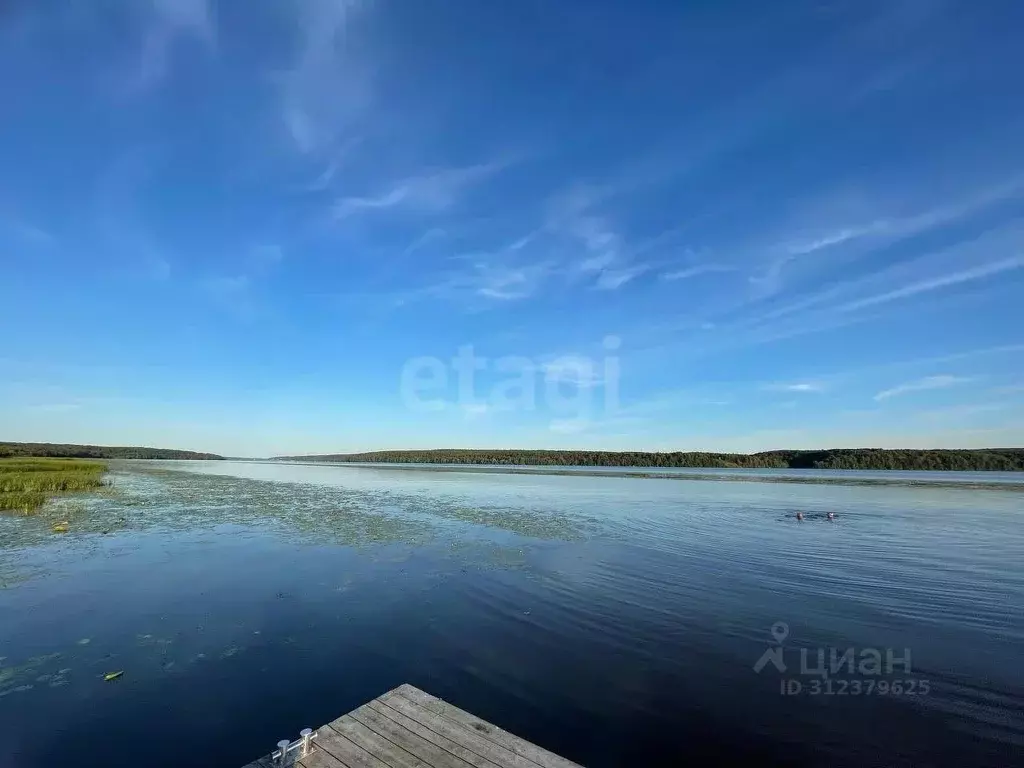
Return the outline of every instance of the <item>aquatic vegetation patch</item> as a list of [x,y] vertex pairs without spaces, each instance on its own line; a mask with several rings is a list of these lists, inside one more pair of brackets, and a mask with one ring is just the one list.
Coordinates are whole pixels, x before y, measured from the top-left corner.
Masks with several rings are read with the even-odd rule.
[[104,486],[103,476],[108,468],[105,462],[86,460],[69,460],[42,458],[0,458],[0,510],[8,510],[31,514],[44,505],[47,499],[57,494],[93,490]]
[[14,665],[9,665],[6,658],[0,658],[0,697],[31,690],[37,683],[50,684],[57,680],[61,685],[70,669],[56,670],[56,676],[43,674],[43,668],[62,657],[59,652],[32,657],[20,664]]
[[66,552],[58,561],[19,556],[36,546],[72,548],[79,554],[89,551],[106,556],[135,549],[139,542],[132,535],[214,532],[216,536],[284,536],[299,544],[317,547],[337,545],[355,548],[375,548],[390,545],[414,548],[452,542],[480,545],[478,561],[516,567],[526,540],[573,541],[589,538],[598,522],[584,512],[534,504],[519,506],[491,499],[475,503],[461,494],[436,495],[400,489],[355,487],[261,480],[227,475],[204,474],[151,464],[112,462],[103,487],[87,494],[53,497],[27,517],[0,514],[0,589],[54,572],[70,555]]

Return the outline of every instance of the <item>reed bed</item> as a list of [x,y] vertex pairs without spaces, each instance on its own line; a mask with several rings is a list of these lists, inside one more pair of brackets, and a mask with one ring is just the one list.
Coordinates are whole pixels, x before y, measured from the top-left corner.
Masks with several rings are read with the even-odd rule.
[[50,497],[57,494],[95,489],[104,485],[103,476],[108,466],[101,461],[36,458],[18,458],[0,459],[0,510],[14,510],[29,513],[35,511]]

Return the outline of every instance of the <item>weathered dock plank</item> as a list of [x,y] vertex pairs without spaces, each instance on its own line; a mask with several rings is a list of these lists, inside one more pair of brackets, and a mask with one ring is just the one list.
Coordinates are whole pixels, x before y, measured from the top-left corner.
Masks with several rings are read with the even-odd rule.
[[318,729],[310,754],[302,757],[300,748],[291,750],[282,763],[267,755],[245,768],[271,768],[282,765],[306,768],[581,768],[574,763],[546,750],[406,683]]
[[427,728],[457,743],[501,768],[535,768],[539,765],[547,767],[544,763],[538,763],[525,758],[504,746],[490,740],[476,729],[472,730],[422,708],[402,696],[395,696],[382,703],[386,706],[391,706],[401,713],[424,723]]
[[306,768],[361,768],[361,764],[356,763],[346,764],[333,757],[326,749],[315,749],[312,754],[302,758],[294,764]]
[[[335,729],[330,724],[319,729],[318,737],[314,746],[313,757],[317,757],[319,753],[326,752],[339,765],[343,765],[347,768],[389,768],[389,765]],[[313,768],[313,764],[308,757],[301,759],[299,764],[305,768]]]
[[398,745],[352,718],[350,715],[345,715],[331,723],[330,727],[337,731],[367,752],[373,755],[386,764],[391,768],[421,768],[430,764],[419,759]]
[[389,717],[384,713],[378,712],[365,705],[350,714],[353,718],[406,752],[432,766],[442,765],[454,768],[473,768],[473,764],[468,762],[458,755],[437,745]]
[[[580,768],[576,764],[525,740],[408,684],[404,684],[378,698],[384,702],[400,697],[411,701],[427,712],[438,716],[431,721],[436,724],[448,721],[460,726],[471,735],[476,734],[543,768]],[[510,761],[502,765],[518,766],[523,764]]]
[[396,702],[392,701],[388,705],[376,700],[365,706],[374,710],[379,711],[428,741],[439,746],[457,756],[476,768],[502,768],[501,763],[497,763],[487,758],[488,746],[478,747],[474,750],[467,744],[458,742],[448,738],[442,732],[432,730],[415,719],[394,708]]

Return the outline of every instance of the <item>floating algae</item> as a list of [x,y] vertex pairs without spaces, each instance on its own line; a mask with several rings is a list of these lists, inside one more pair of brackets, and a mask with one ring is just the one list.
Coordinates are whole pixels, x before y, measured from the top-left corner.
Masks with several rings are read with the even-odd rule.
[[60,653],[49,654],[32,657],[19,665],[8,666],[0,661],[0,697],[15,693],[22,692],[32,689],[35,682],[39,682],[39,678],[46,674],[43,670],[47,664],[61,657]]

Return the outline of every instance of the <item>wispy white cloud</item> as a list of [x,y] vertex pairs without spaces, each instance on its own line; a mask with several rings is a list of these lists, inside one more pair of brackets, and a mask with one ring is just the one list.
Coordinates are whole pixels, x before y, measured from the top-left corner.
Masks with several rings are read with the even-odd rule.
[[578,270],[585,272],[600,272],[612,266],[617,258],[613,249],[602,250],[586,257],[578,262]]
[[780,383],[767,385],[766,389],[773,391],[797,393],[816,393],[824,391],[825,387],[821,382],[795,382],[793,383]]
[[476,290],[477,294],[486,298],[502,300],[512,300],[528,298],[535,291],[539,284],[537,276],[526,269],[495,269],[479,265],[477,272],[478,286]]
[[240,317],[249,318],[256,314],[258,307],[258,289],[263,281],[281,264],[285,257],[285,251],[280,245],[272,243],[264,243],[250,247],[234,260],[234,271],[228,274],[212,275],[198,281],[198,287],[210,300],[214,304]]
[[993,205],[1017,196],[1024,190],[1024,176],[1018,175],[985,186],[962,199],[935,206],[915,214],[881,222],[882,233],[903,237],[917,234],[960,221]]
[[[299,0],[293,5],[298,15],[299,40],[293,64],[281,79],[282,96],[281,117],[288,134],[297,150],[305,154],[337,154],[338,144],[356,125],[371,103],[371,71],[357,54],[356,35],[352,25],[368,3],[357,0]],[[321,180],[326,188],[337,169],[329,166]]]
[[979,357],[994,356],[1010,354],[1024,353],[1024,344],[1011,344],[999,346],[980,348],[925,358],[917,358],[886,363],[882,363],[873,367],[878,369],[915,367],[920,366],[930,366]]
[[620,289],[638,277],[655,269],[655,264],[636,261],[637,254],[654,246],[643,248],[629,247],[610,219],[596,211],[597,203],[613,194],[610,188],[601,188],[585,185],[577,185],[549,201],[545,230],[550,234],[574,242],[583,248],[583,253],[576,256],[562,270],[570,280],[582,281],[597,290],[607,291]]
[[[1023,241],[1020,231],[1013,227],[998,227],[975,239],[957,243],[939,252],[928,252],[916,259],[889,264],[883,268],[852,279],[842,279],[775,308],[739,321],[738,326],[754,329],[769,327],[778,329],[776,338],[784,338],[856,321],[864,314],[853,315],[856,310],[875,308],[885,311],[888,304],[920,293],[975,280],[1020,266],[1019,259],[1011,259],[981,267],[965,266],[975,264],[987,254],[1019,250]],[[943,271],[948,274],[924,280],[919,275]],[[831,275],[844,275],[844,270],[831,267]],[[786,318],[784,325],[777,322],[780,318]],[[840,321],[839,314],[850,316]]]
[[[466,309],[481,309],[494,304],[530,298],[541,290],[548,279],[555,273],[552,261],[536,257],[522,250],[531,239],[526,235],[497,250],[444,256],[438,245],[446,242],[452,237],[448,229],[432,228],[415,238],[394,258],[389,260],[380,274],[386,281],[405,282],[409,276],[426,276],[429,281],[417,287],[406,287],[378,294],[377,298],[386,306],[408,306],[423,300],[435,300],[459,304]],[[416,268],[415,262],[430,258],[436,268],[428,270]]]
[[785,251],[793,255],[803,256],[836,246],[866,238],[876,238],[882,240],[891,240],[915,236],[934,228],[949,225],[1019,192],[1022,186],[1022,179],[1014,178],[985,188],[965,199],[934,206],[912,214],[880,217],[863,224],[848,225],[824,232],[810,240],[790,242],[784,246]]
[[518,255],[505,249],[488,254],[478,254],[473,258],[455,259],[462,262],[459,268],[442,275],[440,279],[421,287],[399,291],[390,297],[393,305],[404,306],[420,300],[429,299],[455,303],[467,308],[482,308],[499,303],[519,301],[531,298],[543,289],[547,280],[554,272],[552,262],[543,260],[529,261],[520,257],[508,259],[509,254]]
[[620,288],[646,272],[650,270],[651,266],[644,264],[634,264],[626,267],[605,269],[601,271],[596,280],[594,287],[599,290],[615,290]]
[[347,197],[340,200],[335,204],[333,211],[334,217],[340,219],[362,210],[382,208],[389,208],[399,204],[408,198],[410,194],[410,187],[403,184],[387,191],[377,196]]
[[754,299],[760,299],[775,295],[781,291],[784,285],[783,274],[786,267],[797,258],[795,254],[786,254],[771,261],[760,273],[749,275],[748,280]]
[[534,232],[519,238],[513,242],[508,246],[507,250],[513,252],[522,250],[524,248],[536,239],[538,233]]
[[852,301],[837,307],[837,312],[850,312],[914,296],[947,287],[982,279],[1024,267],[1024,256],[1014,256],[984,265],[915,282],[890,291]]
[[329,190],[334,183],[340,172],[351,157],[356,147],[358,147],[362,139],[358,136],[340,140],[340,147],[330,152],[330,156],[326,161],[324,168],[314,180],[298,187],[298,191],[314,193]]
[[577,185],[548,202],[547,229],[551,233],[574,240],[583,246],[585,252],[576,265],[582,272],[598,272],[616,263],[621,256],[622,246],[621,238],[607,219],[594,211],[594,206],[608,192],[588,185]]
[[140,61],[133,85],[141,90],[159,83],[166,75],[169,69],[169,59],[173,48],[178,42],[191,40],[211,51],[215,50],[217,34],[214,20],[208,0],[145,0],[139,4],[146,15],[146,24]]
[[702,275],[719,272],[726,272],[733,271],[735,268],[731,266],[722,264],[702,264],[664,273],[660,275],[660,279],[666,281],[674,281],[685,280]]
[[424,248],[429,244],[444,239],[447,235],[447,231],[441,228],[431,228],[418,237],[413,241],[402,251],[401,256],[404,258]]
[[874,397],[874,401],[883,401],[894,397],[916,392],[927,391],[947,388],[970,382],[971,378],[952,375],[936,375],[904,383],[877,393]]
[[815,252],[872,234],[884,232],[889,225],[883,220],[862,226],[843,228],[820,236],[813,240],[788,244],[785,248],[788,253],[795,256],[807,255]]
[[[749,278],[754,300],[765,299],[784,292],[796,277],[837,273],[842,265],[900,241],[967,220],[992,206],[1014,198],[1024,190],[1024,176],[1015,176],[982,186],[961,199],[918,206],[916,210],[905,212],[906,206],[901,200],[885,204],[864,204],[861,195],[855,195],[853,205],[843,194],[809,206],[788,227],[799,232],[778,238],[774,245],[758,245],[757,241],[745,247],[754,251],[761,250],[767,255],[755,265]],[[777,308],[767,317],[778,317],[822,302],[844,292],[852,284],[843,282],[784,307]],[[849,217],[849,214],[837,214],[835,208],[844,210],[851,208],[862,209],[861,222],[822,226],[808,223],[820,218],[836,220]]]
[[359,213],[376,209],[405,208],[420,212],[433,213],[443,211],[456,204],[463,194],[470,186],[480,183],[508,165],[507,161],[496,161],[467,167],[442,169],[404,179],[374,195],[345,197],[336,201],[333,207],[334,219],[344,219]]

